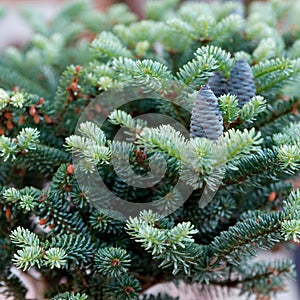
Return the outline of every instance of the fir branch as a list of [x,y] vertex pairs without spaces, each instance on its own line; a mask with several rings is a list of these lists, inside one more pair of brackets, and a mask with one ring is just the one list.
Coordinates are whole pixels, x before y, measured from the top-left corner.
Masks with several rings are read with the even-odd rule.
[[167,25],[171,27],[170,28],[178,33],[179,33],[190,38],[190,39],[197,40],[198,38],[197,32],[196,32],[195,28],[187,22],[179,18],[174,18],[167,21]]
[[39,172],[47,176],[52,175],[61,164],[69,161],[69,155],[65,152],[61,150],[43,145],[37,145],[35,150],[28,153],[17,158],[16,163],[22,166],[26,166],[30,170],[34,170]]
[[214,17],[207,15],[209,16],[203,16],[199,15],[195,23],[191,20],[189,20],[195,29],[197,33],[198,37],[198,41],[199,41],[205,44],[207,42],[211,40],[212,33],[214,30],[216,26],[216,21]]
[[292,82],[298,77],[299,73],[298,60],[291,60],[284,58],[277,58],[261,62],[252,68],[255,80],[257,91],[258,94],[269,95],[275,92],[280,88],[287,84]]
[[235,184],[240,183],[244,181],[248,178],[256,174],[260,174],[265,172],[263,171],[271,171],[275,172],[280,170],[278,167],[277,156],[278,152],[275,148],[273,149],[264,149],[260,150],[256,153],[243,158],[235,164],[236,168],[230,169],[231,168],[226,169],[226,175],[223,182],[227,185]]
[[154,1],[148,2],[146,2],[145,11],[147,18],[154,20],[159,20],[164,19],[164,18],[170,11],[174,10],[179,3],[179,1],[177,0],[167,0],[163,2],[155,0]]
[[230,53],[219,47],[212,45],[208,45],[210,46],[205,46],[197,49],[196,53],[196,57],[203,57],[208,56],[208,57],[212,56],[218,63],[219,69],[225,76],[227,78],[229,77],[230,71],[233,65],[233,60]]
[[296,190],[291,192],[288,198],[284,201],[283,200],[285,212],[288,219],[298,219],[300,212],[300,190],[298,189]]
[[[240,189],[237,191],[233,191],[233,189],[228,189],[236,194],[237,201],[241,207],[241,211],[264,210],[270,211],[275,209],[279,206],[282,206],[282,201],[289,195],[292,190],[292,184],[283,180],[269,184],[266,183],[262,184],[259,180],[259,175],[257,180],[255,176],[248,182],[244,182],[244,184],[240,184]],[[263,177],[267,180],[269,176],[275,177],[271,174],[272,175],[267,175]],[[240,201],[240,195],[243,195],[243,201]],[[252,181],[255,185],[253,186]]]
[[78,130],[82,135],[91,140],[97,144],[101,146],[104,146],[106,143],[106,137],[104,132],[95,124],[91,122],[84,122],[86,123],[81,123],[79,128]]
[[281,226],[282,215],[279,213],[269,213],[271,214],[266,214],[253,218],[249,218],[241,222],[236,223],[234,226],[230,227],[228,231],[224,231],[217,237],[213,241],[210,245],[210,247],[217,257],[222,260],[224,259],[235,265],[237,265],[244,256],[252,256],[256,254],[255,248],[268,249],[283,239],[277,233]]
[[74,292],[70,293],[71,292],[66,292],[61,294],[60,294],[52,298],[52,300],[87,300],[88,298],[89,297],[85,294],[76,293],[76,295]]
[[276,145],[293,144],[299,144],[300,142],[300,124],[298,123],[290,123],[290,125],[283,128],[283,129],[280,133],[274,134],[272,139]]
[[0,81],[1,87],[6,88],[10,90],[17,86],[18,86],[25,92],[30,92],[34,94],[36,94],[45,98],[49,98],[51,95],[40,85],[36,82],[32,80],[21,75],[17,72],[4,66],[0,66]]
[[[224,223],[226,224],[225,219],[229,221],[233,214],[237,206],[237,202],[230,194],[223,191],[219,191],[212,201],[205,206],[205,208],[201,209],[195,207],[195,203],[190,204],[184,209],[184,213],[183,220],[188,220],[193,218],[195,226],[199,231],[197,235],[197,239],[199,238],[203,244],[204,243],[211,242],[211,240],[219,229],[219,227],[222,228]],[[195,200],[199,198],[196,193]]]
[[257,47],[253,52],[253,59],[258,62],[266,61],[266,60],[274,58],[279,56],[282,55],[283,49],[283,41],[279,38],[273,38],[269,37],[269,38],[262,39],[259,43]]
[[39,190],[32,187],[25,187],[24,189],[18,190],[14,188],[9,188],[3,191],[2,194],[3,198],[5,199],[4,203],[8,203],[16,205],[16,206],[19,210],[23,210],[25,212],[31,212],[35,210],[35,209],[38,205],[42,192]]
[[88,232],[88,227],[80,213],[76,209],[72,208],[70,211],[69,203],[67,194],[53,194],[51,193],[42,199],[38,208],[37,207],[37,212],[45,227],[48,226],[51,228],[53,233],[84,233]]
[[23,128],[15,139],[12,139],[4,136],[0,136],[0,145],[2,149],[1,150],[0,154],[3,158],[4,156],[4,161],[5,161],[10,158],[12,160],[16,160],[18,155],[24,155],[27,153],[33,152],[37,150],[39,141],[39,137],[40,133],[36,129],[30,128]]
[[221,109],[222,114],[225,124],[231,123],[235,121],[237,118],[239,114],[238,103],[238,101],[235,95],[226,94],[228,95],[224,95],[218,98],[218,102],[220,106],[220,111]]
[[57,247],[60,249],[64,250],[67,255],[66,257],[68,261],[66,265],[86,265],[91,262],[93,255],[95,251],[95,246],[90,237],[86,236],[82,234],[74,235],[76,234],[62,234],[64,235],[53,236],[49,244],[49,247]]
[[79,154],[82,158],[83,157],[85,162],[90,165],[105,164],[110,160],[111,151],[106,145],[106,137],[103,131],[92,122],[87,122],[80,124],[79,131],[83,136],[77,135],[73,135],[66,138],[66,142],[65,146],[67,151],[71,151],[75,154]]
[[90,215],[89,222],[93,228],[97,233],[112,234],[121,234],[124,230],[124,223],[121,222],[104,214],[103,212],[99,211],[95,211]]
[[144,128],[138,136],[139,139],[138,142],[141,146],[151,148],[151,150],[158,150],[168,154],[175,158],[180,159],[184,151],[186,140],[182,134],[169,125],[161,125],[160,127],[151,129],[149,128]]
[[244,26],[244,19],[240,16],[236,14],[231,14],[218,22],[211,35],[212,38],[216,44],[220,44],[221,43],[226,39],[233,35],[237,32],[242,30]]
[[57,170],[53,177],[52,176],[52,181],[48,191],[50,193],[56,194],[54,193],[60,194],[65,192],[66,190],[66,186],[70,183],[68,179],[68,178],[71,174],[68,173],[68,165],[66,164],[62,164]]
[[118,248],[111,247],[107,248],[103,248],[99,249],[95,255],[94,263],[97,270],[101,273],[107,276],[112,278],[121,276],[122,274],[127,272],[129,267],[130,267],[131,261],[130,257],[124,249]]
[[297,243],[300,241],[300,220],[287,220],[282,223],[281,228],[282,234],[285,240],[287,241],[291,240]]
[[243,106],[240,112],[240,117],[241,121],[243,121],[247,123],[251,123],[256,120],[257,115],[265,111],[267,102],[264,98],[260,96],[255,96],[257,97],[254,97],[247,103]]
[[[179,224],[170,230],[154,228],[149,221],[147,223],[142,221],[143,215],[142,213],[140,219],[131,217],[127,223],[127,231],[137,242],[141,243],[145,249],[158,259],[162,259],[161,267],[168,267],[172,266],[173,270],[173,274],[176,274],[182,267],[185,273],[190,273],[190,265],[194,263],[193,258],[201,254],[202,249],[193,244],[194,240],[191,236],[198,232],[190,222],[186,222]],[[155,215],[151,215],[149,211],[149,216],[155,218]]]
[[[282,112],[282,114],[277,117],[275,113],[274,119],[270,122],[268,122],[259,129],[264,137],[270,136],[275,133],[280,131],[280,128],[284,128],[288,126],[289,126],[290,123],[299,122],[299,116],[289,111],[287,112],[286,111]],[[270,139],[266,139],[265,141],[270,143]],[[287,108],[287,107],[288,106],[284,107]],[[263,118],[263,117],[264,116],[260,117]]]
[[45,259],[44,265],[51,268],[51,269],[55,268],[59,268],[67,266],[66,265],[67,259],[67,255],[64,249],[59,248],[55,247],[56,248],[49,248],[44,254],[44,261]]
[[297,145],[284,145],[278,148],[278,160],[282,168],[288,172],[292,173],[292,174],[299,169],[300,165],[300,144],[295,144]]
[[180,68],[178,74],[177,72],[177,76],[182,82],[183,80],[184,84],[194,88],[194,89],[204,84],[209,77],[212,76],[214,70],[216,70],[219,66],[217,65],[217,61],[215,60],[213,56],[200,55],[196,55],[196,58],[186,64]]
[[106,57],[110,58],[121,57],[131,57],[132,55],[130,51],[124,47],[118,37],[113,34],[109,32],[103,31],[91,44],[91,49],[96,53],[94,54],[98,57]]
[[152,91],[161,89],[163,81],[174,78],[173,76],[166,66],[156,61],[151,60],[147,59],[140,61],[135,61],[132,59],[126,57],[124,58],[121,57],[112,61],[112,67],[115,72],[125,79],[133,79],[132,84],[144,86]]
[[16,244],[17,246],[22,247],[26,247],[30,246],[33,247],[37,247],[40,245],[40,241],[37,235],[31,232],[27,229],[24,229],[20,227],[18,227],[11,233],[10,237],[12,242]]
[[106,295],[107,295],[113,299],[117,299],[132,300],[137,299],[138,295],[138,291],[142,289],[141,288],[139,281],[135,278],[132,276],[125,275],[118,277],[114,278],[107,282],[105,289]]
[[36,265],[40,268],[42,264],[42,258],[43,254],[41,249],[33,246],[27,246],[22,249],[16,251],[18,252],[14,254],[14,259],[13,257],[12,261],[16,266],[24,271],[30,269]]
[[289,278],[294,276],[294,267],[292,261],[286,259],[282,261],[277,260],[273,262],[253,262],[244,266],[240,266],[236,268],[238,279],[231,279],[224,281],[220,281],[212,282],[210,283],[222,286],[238,287],[241,291],[242,294],[248,294],[249,296],[255,294],[258,296],[268,296],[284,290],[284,286],[283,281],[285,277]]
[[146,121],[145,121],[141,119],[133,119],[132,116],[125,112],[120,110],[114,110],[109,116],[109,121],[113,124],[117,125],[121,125],[122,127],[126,127],[135,132],[139,132],[141,129],[147,125]]
[[[84,0],[69,3],[48,25],[31,12],[29,17],[38,32],[24,49],[11,49],[1,58],[0,93],[0,220],[1,280],[16,298],[23,299],[26,292],[9,276],[12,263],[25,271],[33,267],[41,270],[53,284],[44,299],[62,292],[53,299],[83,300],[88,299],[137,299],[141,290],[158,281],[182,279],[187,282],[195,281],[205,286],[235,287],[248,296],[269,297],[284,289],[284,280],[294,272],[292,263],[286,261],[266,263],[247,262],[260,249],[267,249],[280,242],[300,241],[300,218],[299,191],[292,192],[292,183],[286,180],[300,168],[298,98],[296,85],[290,86],[299,76],[297,31],[287,31],[297,15],[297,6],[274,3],[254,3],[244,17],[242,7],[233,3],[181,3],[177,0],[147,2],[147,12],[151,19],[139,21],[124,3],[110,7],[105,14],[91,10],[92,6]],[[78,167],[87,181],[98,174],[113,194],[123,199],[122,209],[130,202],[142,205],[157,199],[156,213],[144,210],[138,218],[129,218],[127,223],[94,208],[97,203],[109,209],[107,195],[92,185],[79,186],[76,180]],[[160,113],[180,121],[193,138],[189,139],[178,130],[167,125],[152,127],[135,117],[147,113]],[[75,132],[80,115],[88,104],[93,105],[95,113],[108,117],[103,130],[91,121],[82,123]],[[99,92],[104,98],[107,92],[116,96],[112,101],[120,107],[108,115],[103,102],[92,103]],[[204,208],[199,207],[199,198],[218,185],[219,190]],[[174,211],[185,195],[175,186],[178,181],[189,187],[190,195],[183,205]],[[119,127],[129,137],[122,142],[108,140]],[[31,215],[37,216],[39,225],[48,231],[30,232]],[[135,183],[147,183],[157,175],[161,171],[163,178],[148,188],[138,188]],[[124,103],[132,96],[143,101],[139,103]],[[62,275],[69,285],[60,284]],[[255,94],[255,87],[265,100]],[[162,219],[159,213],[171,215]],[[73,151],[74,164],[69,163]],[[287,28],[281,27],[283,18]],[[210,89],[200,86],[207,83]],[[56,90],[55,102],[51,100]],[[157,296],[160,300],[169,297]],[[45,193],[45,182],[49,188]]]
[[[224,153],[219,157],[223,157],[225,161],[229,161],[234,160],[238,158],[244,157],[252,152],[256,152],[260,150],[260,145],[263,140],[259,132],[256,134],[254,129],[249,130],[251,131],[245,130],[242,132],[238,130],[231,129],[224,133],[224,137],[220,139],[220,144],[225,146],[218,149]],[[225,149],[225,154],[224,152]]]

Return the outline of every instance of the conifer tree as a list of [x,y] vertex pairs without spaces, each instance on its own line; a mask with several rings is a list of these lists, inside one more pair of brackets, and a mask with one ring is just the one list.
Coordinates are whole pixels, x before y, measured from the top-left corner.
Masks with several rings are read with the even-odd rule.
[[[269,299],[285,289],[285,280],[295,276],[294,265],[290,260],[262,262],[252,261],[259,251],[269,250],[275,245],[300,241],[300,190],[293,190],[291,178],[300,168],[300,127],[298,110],[300,70],[299,57],[300,25],[299,21],[300,1],[273,1],[252,3],[245,18],[242,3],[228,2],[197,3],[174,0],[146,2],[146,19],[139,22],[123,3],[113,6],[105,14],[95,11],[86,0],[76,0],[66,4],[50,24],[44,23],[31,9],[23,12],[36,33],[25,49],[9,48],[0,58],[0,278],[4,286],[3,293],[23,300],[26,292],[18,278],[11,275],[12,265],[26,273],[31,269],[38,270],[49,284],[44,298],[56,300],[115,299],[171,300],[169,295],[141,295],[144,290],[157,283],[181,280],[189,284],[198,283],[205,290],[238,288],[243,295],[254,295],[259,299]],[[94,178],[101,178],[102,185],[94,184]],[[170,121],[157,124],[161,116]],[[137,118],[144,114],[151,114],[149,119]],[[146,209],[135,211],[136,203]],[[108,196],[114,195],[117,200],[112,201]],[[117,140],[118,132],[123,140]]]

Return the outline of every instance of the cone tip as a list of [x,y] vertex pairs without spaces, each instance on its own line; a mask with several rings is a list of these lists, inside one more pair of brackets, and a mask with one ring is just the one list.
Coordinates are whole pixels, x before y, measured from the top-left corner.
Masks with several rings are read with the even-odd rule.
[[246,58],[242,58],[242,59],[237,60],[235,64],[235,65],[240,64],[244,64],[249,65],[248,60]]

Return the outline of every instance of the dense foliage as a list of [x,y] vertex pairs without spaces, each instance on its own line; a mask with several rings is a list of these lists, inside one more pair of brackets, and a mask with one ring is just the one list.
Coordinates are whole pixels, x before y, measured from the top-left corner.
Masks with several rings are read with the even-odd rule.
[[[187,283],[199,283],[204,292],[215,287],[239,288],[242,294],[256,295],[258,299],[266,299],[285,289],[285,280],[295,275],[293,263],[288,260],[268,262],[252,262],[258,250],[267,250],[280,243],[300,240],[300,190],[294,190],[290,179],[300,168],[300,127],[298,109],[300,98],[297,87],[300,73],[300,1],[276,1],[252,3],[246,17],[243,7],[235,2],[215,3],[210,4],[165,0],[147,2],[145,20],[140,21],[123,5],[112,6],[106,14],[95,11],[87,1],[70,1],[48,25],[31,9],[23,12],[37,33],[24,49],[9,48],[0,59],[0,270],[0,280],[4,285],[4,294],[23,300],[26,292],[17,278],[11,275],[12,264],[23,271],[36,268],[49,284],[45,298],[77,300],[92,299],[137,299],[142,291],[156,283],[181,279]],[[71,155],[83,162],[80,167],[87,179],[99,173],[113,194],[132,203],[142,202],[146,204],[161,199],[156,210],[143,210],[137,215],[127,213],[116,218],[106,205],[106,194],[100,189],[91,197],[78,182],[77,167]],[[113,158],[130,162],[132,171],[141,177],[149,175],[154,169],[148,166],[159,157],[164,159],[165,173],[161,183],[152,188],[129,186],[114,170]],[[149,113],[158,113],[178,121],[191,135],[185,137],[178,128],[166,124],[154,127],[134,117]],[[121,102],[117,109],[109,113],[103,102],[106,95],[128,95],[132,89],[144,95],[144,99],[124,104],[119,98],[111,99],[115,103]],[[95,111],[106,120],[102,127],[88,119],[75,130],[85,108],[92,103]],[[175,187],[178,177],[191,191],[186,200]],[[129,141],[112,141],[118,128],[124,128]],[[145,300],[171,299],[168,295],[140,296]],[[216,193],[210,199],[200,200],[207,189]]]

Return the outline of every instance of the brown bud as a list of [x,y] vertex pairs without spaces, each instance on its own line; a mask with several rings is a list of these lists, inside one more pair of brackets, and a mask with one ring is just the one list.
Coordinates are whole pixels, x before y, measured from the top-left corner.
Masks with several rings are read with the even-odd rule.
[[75,82],[72,82],[71,85],[71,90],[73,91],[77,91],[78,90],[77,85]]
[[55,228],[55,224],[50,224],[48,227],[51,229]]
[[101,113],[102,109],[101,105],[100,105],[97,103],[95,103],[94,106],[94,108],[97,113]]
[[25,118],[25,114],[22,114],[19,119],[18,122],[19,125],[22,125],[24,122]]
[[292,108],[291,113],[295,115],[299,114],[298,113],[298,104],[296,103],[295,102],[292,106]]
[[70,164],[68,164],[67,169],[67,174],[74,174],[75,168],[74,170],[74,165]]
[[111,265],[115,267],[119,267],[121,264],[120,260],[118,259],[112,259],[110,263]]
[[275,193],[274,191],[270,193],[268,198],[269,202],[273,202],[277,197],[276,191]]
[[34,116],[36,113],[36,107],[33,105],[32,105],[29,110],[29,114],[32,116]]
[[75,68],[75,71],[78,72],[80,71],[82,67],[79,65],[78,64]]
[[124,288],[124,292],[127,294],[131,294],[130,293],[135,291],[134,288],[130,287],[131,286],[127,286]]
[[8,120],[6,124],[7,129],[11,130],[15,127],[14,123],[10,120]]
[[33,117],[35,124],[39,124],[40,120],[40,118],[38,114],[36,113]]
[[71,185],[67,185],[66,184],[65,189],[67,192],[71,192],[72,190],[72,186]]
[[5,113],[4,111],[4,117],[9,120],[12,120],[13,118],[13,114],[10,112],[6,111]]
[[41,225],[45,225],[48,221],[48,219],[45,219],[43,218],[39,220],[39,224]]
[[40,97],[38,101],[37,105],[43,105],[45,100],[44,99],[43,97]]
[[7,221],[10,222],[11,220],[11,210],[10,206],[8,206],[6,207],[5,216]]
[[44,119],[47,124],[51,124],[52,122],[51,116],[50,118],[48,115],[44,115]]

